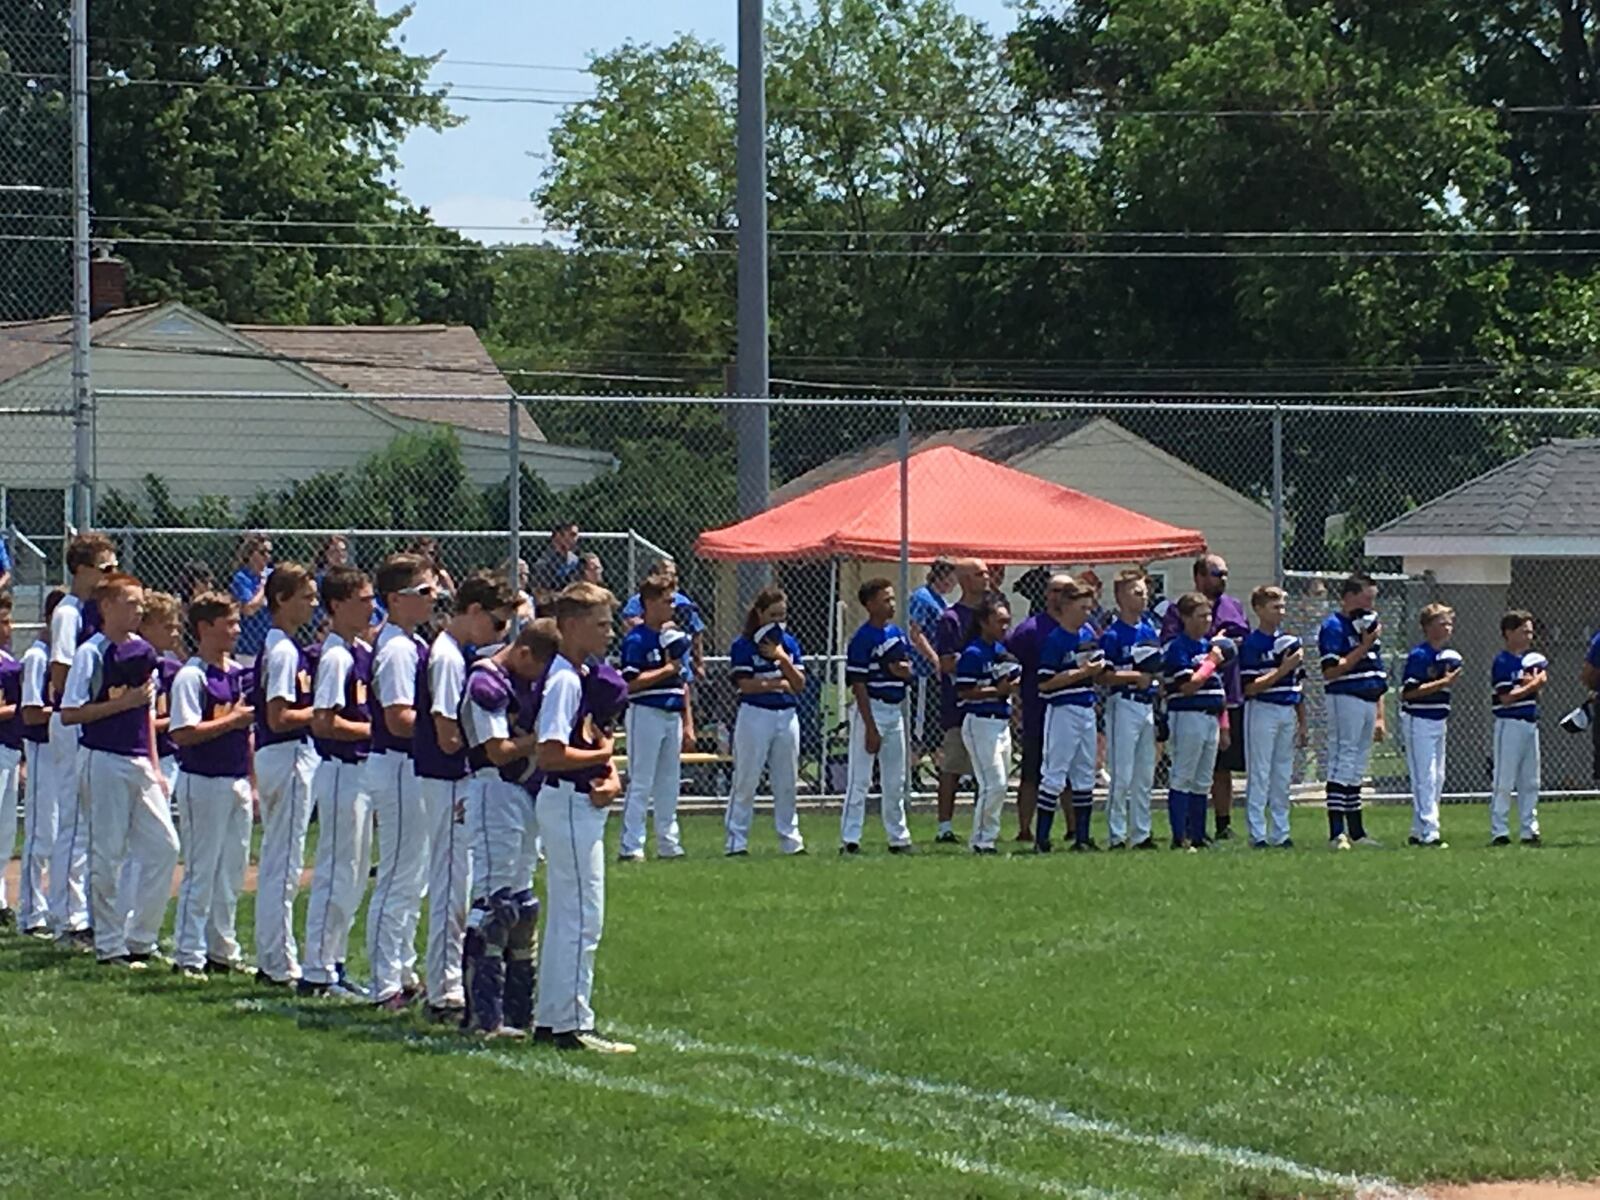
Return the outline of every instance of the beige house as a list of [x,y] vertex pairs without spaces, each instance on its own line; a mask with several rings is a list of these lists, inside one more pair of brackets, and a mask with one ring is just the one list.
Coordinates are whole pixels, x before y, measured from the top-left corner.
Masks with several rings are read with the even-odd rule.
[[[1103,416],[942,431],[912,438],[912,452],[946,444],[1178,526],[1202,530],[1211,549],[1227,558],[1232,572],[1229,590],[1242,598],[1273,575],[1273,524],[1270,508],[1237,492]],[[896,441],[890,439],[837,456],[773,491],[770,503],[776,506],[830,483],[896,460]],[[853,597],[860,580],[880,573],[894,579],[899,567],[891,563],[850,563],[841,572],[840,595],[846,601],[845,626],[850,629],[860,617]],[[1190,587],[1192,560],[1170,560],[1146,564],[1170,596]],[[1129,564],[1067,563],[1056,565],[1112,568]],[[1002,513],[996,520],[1027,520],[1027,513]],[[912,586],[922,583],[923,569],[912,567]],[[1014,584],[1022,570],[1009,571],[1007,583]],[[1025,600],[1017,608],[1019,615],[1028,611]],[[1108,570],[1098,571],[1109,582]]]
[[[104,313],[92,323],[92,377],[97,396],[94,448],[98,489],[142,496],[145,475],[160,475],[180,504],[211,495],[242,503],[322,472],[352,468],[405,431],[449,428],[458,437],[467,473],[481,487],[507,478],[512,390],[471,328],[441,325],[288,327],[220,324],[176,301]],[[59,514],[73,471],[69,320],[59,318],[0,326],[0,483],[10,524],[23,526],[22,514]],[[609,453],[549,443],[526,410],[518,406],[521,463],[556,491],[572,488],[615,468]],[[273,393],[277,399],[184,398],[170,393],[201,390],[213,393]],[[132,389],[152,395],[115,395]]]

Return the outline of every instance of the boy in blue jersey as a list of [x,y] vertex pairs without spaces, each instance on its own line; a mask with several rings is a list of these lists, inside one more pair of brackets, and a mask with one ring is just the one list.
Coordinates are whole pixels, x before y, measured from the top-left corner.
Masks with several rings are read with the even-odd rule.
[[1548,682],[1548,659],[1532,650],[1535,635],[1533,614],[1523,610],[1511,610],[1501,618],[1501,632],[1505,647],[1496,657],[1492,666],[1494,731],[1493,746],[1493,795],[1490,812],[1492,841],[1495,846],[1509,845],[1509,812],[1513,791],[1517,800],[1522,844],[1531,846],[1542,844],[1536,811],[1540,777],[1540,753],[1538,733],[1538,696]]
[[1352,574],[1340,584],[1340,611],[1329,615],[1320,627],[1318,645],[1328,708],[1326,797],[1331,849],[1376,848],[1382,844],[1365,832],[1361,795],[1373,743],[1387,736],[1382,698],[1388,686],[1380,639],[1381,625],[1374,609],[1378,589],[1375,581],[1362,574]]
[[1251,845],[1257,848],[1293,846],[1289,830],[1290,794],[1295,748],[1306,743],[1306,717],[1303,702],[1304,648],[1300,638],[1281,632],[1288,599],[1283,588],[1262,585],[1252,593],[1251,601],[1259,626],[1246,637],[1239,653],[1244,698],[1244,737],[1248,764],[1246,813]]
[[880,812],[891,853],[911,853],[911,839],[905,815],[906,758],[907,746],[901,707],[912,672],[908,636],[894,621],[896,598],[894,588],[886,578],[865,580],[857,594],[869,618],[850,639],[846,659],[846,678],[854,701],[849,710],[849,744],[846,795],[841,818],[841,854],[859,854],[867,797],[875,762],[879,770],[881,794]]
[[1104,681],[1110,688],[1105,707],[1108,770],[1111,777],[1107,803],[1109,849],[1156,849],[1151,830],[1151,802],[1156,762],[1156,729],[1154,708],[1158,693],[1160,653],[1158,628],[1148,613],[1149,585],[1142,568],[1130,568],[1119,573],[1113,584],[1118,613],[1099,638],[1108,669]]
[[1098,850],[1090,834],[1096,764],[1096,684],[1107,664],[1093,626],[1088,623],[1095,599],[1091,587],[1072,579],[1062,587],[1060,621],[1041,647],[1037,670],[1038,690],[1044,705],[1043,759],[1035,820],[1035,852],[1044,854],[1051,850],[1050,836],[1061,793],[1070,787],[1073,816],[1073,852]]
[[1004,647],[1010,623],[1010,610],[1002,595],[988,592],[977,599],[967,624],[968,640],[953,666],[953,683],[964,751],[970,762],[977,789],[970,848],[975,855],[994,855],[1002,818],[1011,752],[1011,700],[1020,685],[1021,667]]
[[1444,604],[1433,603],[1422,608],[1420,619],[1424,640],[1411,650],[1405,665],[1401,697],[1401,727],[1413,795],[1413,821],[1408,845],[1445,849],[1440,830],[1440,801],[1444,783],[1446,738],[1452,700],[1451,689],[1459,679],[1463,663],[1460,654],[1449,646],[1454,630],[1454,611]]
[[628,754],[628,784],[624,805],[619,862],[641,862],[645,857],[646,816],[653,803],[658,858],[683,857],[677,814],[681,777],[681,754],[693,748],[695,737],[689,680],[692,632],[677,624],[675,579],[665,576],[650,576],[640,585],[639,598],[643,620],[624,635],[620,649],[621,674],[627,683],[630,700],[624,715]]
[[1195,851],[1209,844],[1206,835],[1206,815],[1208,795],[1220,742],[1221,724],[1225,710],[1225,689],[1218,671],[1229,659],[1233,642],[1225,637],[1209,637],[1213,610],[1209,597],[1194,591],[1176,601],[1181,630],[1164,648],[1162,662],[1171,732],[1168,805],[1173,849]]

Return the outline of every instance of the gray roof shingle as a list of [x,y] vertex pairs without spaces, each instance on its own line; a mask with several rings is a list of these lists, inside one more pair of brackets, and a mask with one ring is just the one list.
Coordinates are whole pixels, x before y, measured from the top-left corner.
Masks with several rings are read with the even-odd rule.
[[1443,494],[1375,530],[1371,535],[1451,537],[1486,536],[1535,536],[1600,537],[1600,438],[1552,440]]

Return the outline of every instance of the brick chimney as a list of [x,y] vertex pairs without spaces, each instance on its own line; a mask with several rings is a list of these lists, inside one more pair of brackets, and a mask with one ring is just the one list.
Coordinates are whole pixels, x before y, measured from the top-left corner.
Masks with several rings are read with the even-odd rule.
[[114,310],[126,307],[126,263],[103,250],[90,262],[90,319],[96,319]]

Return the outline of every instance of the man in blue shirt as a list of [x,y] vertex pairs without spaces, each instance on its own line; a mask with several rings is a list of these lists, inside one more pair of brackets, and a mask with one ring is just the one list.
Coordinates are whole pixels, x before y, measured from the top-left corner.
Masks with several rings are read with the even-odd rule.
[[957,706],[956,664],[969,642],[969,628],[978,606],[988,592],[989,578],[985,564],[977,558],[965,558],[954,564],[961,593],[959,599],[942,613],[936,628],[935,647],[939,655],[940,677],[940,721],[942,736],[937,797],[938,843],[948,844],[957,842],[953,829],[955,798],[961,776],[973,773],[973,762],[961,735],[963,714]]

